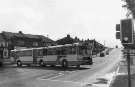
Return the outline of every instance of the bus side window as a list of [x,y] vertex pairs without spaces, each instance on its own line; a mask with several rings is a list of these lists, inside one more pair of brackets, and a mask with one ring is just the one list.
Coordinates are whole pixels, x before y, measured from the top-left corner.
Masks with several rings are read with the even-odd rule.
[[43,49],[43,55],[46,56],[47,54],[47,49]]
[[68,54],[73,54],[72,47],[69,47],[68,50]]
[[24,55],[28,56],[32,56],[32,50],[26,50],[28,51],[24,51]]
[[72,47],[72,48],[71,51],[72,49],[72,54],[76,54],[76,47]]
[[81,46],[79,46],[79,54],[82,55],[83,55],[83,47]]
[[68,54],[73,54],[72,49],[72,47],[66,47],[64,48],[65,50],[65,55]]
[[61,51],[60,50],[56,50],[56,54],[59,55],[61,54]]
[[38,50],[38,56],[42,56],[43,55],[43,51],[41,50],[42,49]]
[[52,48],[47,50],[47,55],[55,55],[56,53],[55,49]]
[[15,56],[15,52],[11,51],[10,53],[10,57],[14,57]]
[[67,47],[64,47],[64,49],[63,47],[61,51],[62,55],[64,55],[68,54],[67,51]]
[[57,53],[55,48],[51,50],[51,52],[52,54],[50,55],[56,55]]

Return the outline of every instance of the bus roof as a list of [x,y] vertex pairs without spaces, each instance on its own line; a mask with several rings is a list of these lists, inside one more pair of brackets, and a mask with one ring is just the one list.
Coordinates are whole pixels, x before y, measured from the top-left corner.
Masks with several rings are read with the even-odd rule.
[[80,44],[78,43],[73,43],[75,44],[70,44],[60,45],[52,46],[44,47],[32,48],[20,49],[19,50],[15,49],[10,51],[22,51],[27,50],[40,49],[47,48],[45,49],[50,48],[56,48],[63,47],[74,46],[78,46]]
[[18,50],[16,49],[10,51],[19,51],[28,50],[32,50],[34,48],[28,48],[24,49],[19,49]]
[[48,48],[52,48],[63,47],[74,46],[78,46],[80,44],[78,43],[73,43],[75,44],[69,44],[61,45],[51,46],[46,47]]

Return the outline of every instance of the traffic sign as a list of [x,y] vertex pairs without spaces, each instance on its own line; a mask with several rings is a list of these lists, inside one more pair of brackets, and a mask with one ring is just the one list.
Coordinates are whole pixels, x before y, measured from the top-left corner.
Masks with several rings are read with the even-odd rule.
[[120,32],[116,32],[116,39],[120,39]]
[[120,24],[116,24],[116,31],[120,31]]
[[133,36],[134,28],[133,24],[134,26],[133,21],[132,19],[123,19],[125,20],[121,20],[120,29],[120,39],[123,45],[124,44],[133,44]]

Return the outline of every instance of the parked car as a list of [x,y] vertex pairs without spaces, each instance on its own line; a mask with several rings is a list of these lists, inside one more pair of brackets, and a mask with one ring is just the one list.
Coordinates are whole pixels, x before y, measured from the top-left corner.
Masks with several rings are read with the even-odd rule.
[[100,54],[100,57],[104,57],[105,55],[102,51]]
[[109,55],[109,50],[107,50],[106,53],[106,55]]

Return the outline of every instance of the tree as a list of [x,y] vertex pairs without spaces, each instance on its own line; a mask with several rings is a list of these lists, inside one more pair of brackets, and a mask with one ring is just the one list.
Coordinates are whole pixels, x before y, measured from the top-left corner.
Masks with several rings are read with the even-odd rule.
[[132,15],[134,19],[135,17],[135,0],[124,0],[126,3],[127,4],[122,6],[125,7],[129,10],[128,11],[127,16]]

